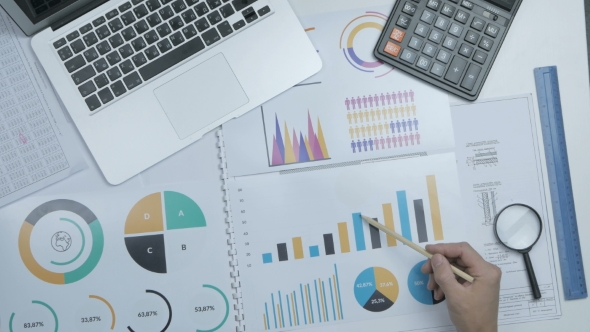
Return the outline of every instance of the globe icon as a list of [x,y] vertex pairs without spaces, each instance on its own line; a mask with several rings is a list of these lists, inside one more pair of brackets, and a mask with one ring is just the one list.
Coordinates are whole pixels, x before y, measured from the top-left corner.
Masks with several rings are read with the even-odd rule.
[[65,252],[71,247],[72,241],[71,237],[67,232],[59,231],[52,236],[51,243],[53,249],[59,252]]

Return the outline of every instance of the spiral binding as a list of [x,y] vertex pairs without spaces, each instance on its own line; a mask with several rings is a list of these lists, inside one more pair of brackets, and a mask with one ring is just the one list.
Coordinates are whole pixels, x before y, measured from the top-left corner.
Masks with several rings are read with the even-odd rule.
[[217,146],[219,150],[220,167],[221,171],[222,189],[224,193],[223,198],[225,202],[225,221],[227,225],[226,233],[228,237],[227,243],[229,248],[228,253],[230,257],[229,265],[230,267],[230,276],[232,280],[231,286],[235,292],[232,294],[233,306],[236,313],[235,320],[237,324],[236,331],[241,332],[245,331],[243,308],[241,289],[241,285],[235,240],[234,229],[230,198],[226,158],[225,148],[224,143],[223,132],[221,129],[217,131],[218,142]]

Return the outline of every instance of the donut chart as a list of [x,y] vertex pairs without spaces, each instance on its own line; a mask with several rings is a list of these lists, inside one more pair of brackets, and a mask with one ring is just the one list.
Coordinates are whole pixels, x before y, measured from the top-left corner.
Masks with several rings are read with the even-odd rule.
[[[351,66],[360,71],[368,73],[375,73],[377,78],[384,76],[392,71],[391,67],[376,59],[372,54],[375,42],[372,41],[373,35],[376,39],[381,34],[389,16],[378,12],[369,11],[351,20],[344,28],[341,35],[339,45],[346,60]],[[369,43],[368,39],[371,39]]]
[[357,303],[366,310],[372,312],[382,312],[392,307],[397,299],[399,294],[399,285],[395,276],[387,269],[379,267],[371,267],[360,273],[355,282],[354,289],[354,293]]
[[[10,332],[19,331],[23,328],[27,330],[30,329],[43,329],[44,331],[48,331],[52,330],[55,332],[59,331],[59,322],[58,317],[55,311],[51,306],[44,302],[36,300],[30,302],[35,305],[39,305],[44,310],[48,311],[50,315],[47,315],[46,318],[51,317],[53,322],[49,322],[49,320],[45,320],[41,318],[38,314],[32,317],[31,316],[18,319],[16,313],[12,313],[9,319],[8,326]],[[23,320],[28,322],[23,324]]]
[[139,200],[132,208],[127,217],[125,225],[125,245],[130,256],[139,266],[151,272],[165,274],[172,270],[177,270],[187,266],[191,258],[198,254],[206,242],[206,222],[204,214],[199,205],[186,195],[177,192],[167,191],[151,194]]
[[423,304],[428,305],[435,305],[440,303],[445,300],[436,300],[434,297],[434,292],[427,289],[427,285],[429,280],[429,275],[425,274],[421,272],[421,268],[426,261],[426,260],[418,263],[413,267],[409,274],[408,279],[408,288],[413,298],[417,301]]
[[[18,243],[21,259],[29,271],[39,279],[52,284],[68,284],[76,282],[90,274],[97,265],[102,255],[104,246],[104,234],[100,223],[92,211],[82,204],[71,200],[54,200],[45,203],[34,209],[26,218],[21,227]],[[60,228],[71,224],[80,232],[78,237],[82,243],[81,249],[74,258],[64,262],[49,261],[48,263],[57,266],[66,266],[75,263],[85,249],[86,241],[82,227],[88,227],[91,234],[91,248],[87,258],[81,265],[67,272],[57,272],[51,271],[41,265],[36,259],[31,246],[31,239],[34,229],[40,223],[46,224],[47,228],[56,230],[56,234],[43,234],[53,246],[56,235],[63,240],[67,240]],[[67,213],[76,216],[75,221],[70,218],[59,218],[58,215]],[[60,246],[56,251],[66,252],[70,245],[66,247]],[[70,235],[66,236],[71,243]]]

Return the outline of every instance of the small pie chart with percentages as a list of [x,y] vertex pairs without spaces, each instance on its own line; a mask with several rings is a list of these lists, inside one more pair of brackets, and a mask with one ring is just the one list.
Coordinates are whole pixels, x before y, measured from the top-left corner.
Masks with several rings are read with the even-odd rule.
[[387,269],[379,267],[371,267],[360,273],[355,282],[354,289],[355,297],[359,305],[363,307],[366,310],[372,312],[381,312],[387,310],[393,306],[399,295],[399,286],[396,277]]

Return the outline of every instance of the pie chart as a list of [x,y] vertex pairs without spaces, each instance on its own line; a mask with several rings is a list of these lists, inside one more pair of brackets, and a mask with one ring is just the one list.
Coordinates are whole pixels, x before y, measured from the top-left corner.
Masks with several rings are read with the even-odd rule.
[[354,291],[355,297],[360,306],[361,306],[366,310],[372,312],[382,312],[393,306],[399,294],[399,286],[396,277],[387,269],[379,267],[371,267],[360,273],[355,282]]
[[408,279],[408,287],[412,296],[419,302],[426,305],[435,305],[444,301],[444,299],[439,301],[434,299],[434,292],[427,289],[428,280],[430,276],[421,272],[421,268],[426,261],[421,261],[413,267],[409,274]]
[[145,197],[135,204],[129,213],[125,225],[125,245],[130,256],[138,265],[147,270],[156,273],[166,273],[186,267],[193,258],[200,253],[200,249],[204,246],[207,239],[206,234],[206,220],[203,212],[197,203],[187,196],[177,192],[167,191],[152,194]]

